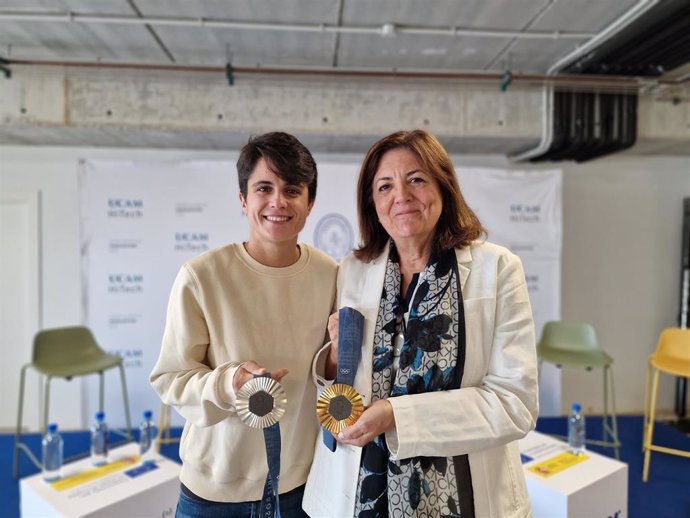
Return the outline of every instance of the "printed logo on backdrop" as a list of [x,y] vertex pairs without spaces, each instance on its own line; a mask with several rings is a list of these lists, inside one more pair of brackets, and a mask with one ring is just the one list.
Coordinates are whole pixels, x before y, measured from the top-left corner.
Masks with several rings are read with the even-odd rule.
[[142,218],[144,214],[144,204],[143,199],[135,198],[121,198],[109,197],[107,200],[107,214],[108,218],[123,218],[127,219],[138,218]]
[[541,220],[541,212],[542,208],[540,204],[534,204],[512,203],[510,206],[510,213],[509,220],[513,223],[539,223]]
[[521,255],[521,254],[534,252],[538,247],[538,243],[532,242],[522,242],[520,243],[516,242],[512,242],[506,245],[509,249],[511,251],[517,255]]
[[354,245],[354,234],[353,229],[348,219],[338,213],[329,213],[319,219],[314,232],[314,245],[338,261],[350,253]]
[[108,293],[113,294],[139,294],[143,293],[144,283],[144,279],[143,274],[137,273],[112,273],[108,275]]
[[180,202],[175,205],[175,215],[178,217],[183,217],[189,215],[199,215],[204,213],[207,204],[202,202]]
[[113,354],[119,356],[123,358],[123,363],[125,368],[139,368],[143,366],[144,349],[140,348],[122,348],[118,349],[109,349],[107,353]]
[[525,277],[528,290],[531,293],[540,291],[539,290],[540,276],[537,274],[526,274]]
[[111,253],[115,253],[129,251],[138,249],[141,243],[141,240],[135,239],[111,239],[108,244],[108,248]]
[[175,232],[174,239],[174,250],[177,252],[192,252],[199,253],[204,252],[210,249],[209,241],[210,241],[208,232]]
[[141,320],[142,316],[141,314],[111,314],[108,318],[108,323],[111,328],[116,329],[123,327],[129,326],[138,325]]

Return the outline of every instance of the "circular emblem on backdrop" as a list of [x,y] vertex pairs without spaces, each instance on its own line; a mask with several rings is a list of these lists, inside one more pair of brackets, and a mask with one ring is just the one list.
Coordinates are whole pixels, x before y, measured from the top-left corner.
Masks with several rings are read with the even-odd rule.
[[349,221],[342,215],[338,213],[329,213],[320,218],[316,226],[314,233],[314,242],[316,247],[328,254],[336,260],[339,261],[351,251],[354,245],[354,234],[353,229]]

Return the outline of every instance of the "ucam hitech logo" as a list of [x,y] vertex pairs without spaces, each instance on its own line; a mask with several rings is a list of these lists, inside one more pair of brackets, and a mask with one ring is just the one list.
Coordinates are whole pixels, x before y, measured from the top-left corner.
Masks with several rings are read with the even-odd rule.
[[122,357],[125,368],[129,368],[142,367],[143,363],[143,359],[144,353],[143,349],[139,348],[135,349],[112,349],[107,352]]
[[537,204],[527,204],[515,203],[510,205],[510,212],[509,221],[515,223],[537,223],[541,221],[541,205]]
[[143,274],[121,273],[112,273],[108,275],[108,292],[112,294],[137,294],[143,292],[144,279]]
[[535,292],[539,290],[539,280],[540,278],[538,274],[528,274],[530,275],[525,275],[526,282],[528,289],[529,292]]
[[143,217],[144,203],[142,199],[128,198],[108,198],[107,203],[107,214],[109,218],[139,218]]
[[175,235],[174,251],[193,252],[203,252],[209,250],[210,246],[209,242],[210,240],[208,232],[176,232]]
[[337,213],[330,213],[322,217],[317,223],[314,233],[314,243],[316,247],[328,254],[338,262],[353,249],[354,233],[351,224],[345,216]]

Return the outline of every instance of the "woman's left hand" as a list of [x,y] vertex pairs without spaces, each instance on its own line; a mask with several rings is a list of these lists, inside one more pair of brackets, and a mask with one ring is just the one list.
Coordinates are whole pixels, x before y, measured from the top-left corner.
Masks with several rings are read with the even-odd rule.
[[342,430],[337,436],[338,442],[362,447],[373,440],[378,436],[395,426],[395,420],[393,410],[391,405],[386,399],[382,399],[367,407],[356,423]]

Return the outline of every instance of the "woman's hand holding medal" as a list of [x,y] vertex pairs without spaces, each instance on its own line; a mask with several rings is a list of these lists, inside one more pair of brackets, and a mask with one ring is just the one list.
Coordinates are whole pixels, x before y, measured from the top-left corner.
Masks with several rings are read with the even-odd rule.
[[382,399],[365,408],[363,413],[354,424],[345,428],[336,435],[337,442],[362,447],[373,440],[378,436],[395,426],[395,420],[393,410],[391,405],[387,399]]

